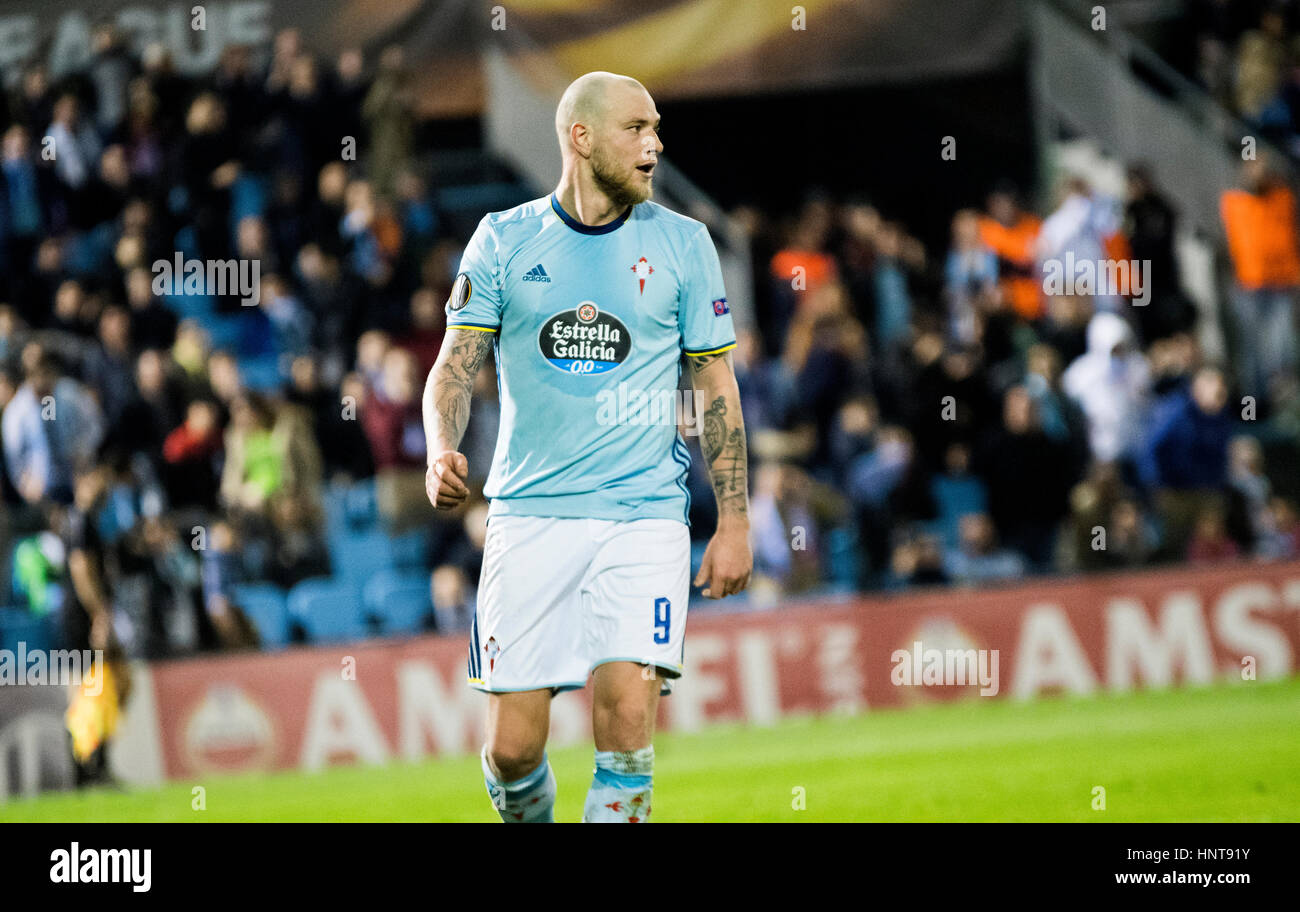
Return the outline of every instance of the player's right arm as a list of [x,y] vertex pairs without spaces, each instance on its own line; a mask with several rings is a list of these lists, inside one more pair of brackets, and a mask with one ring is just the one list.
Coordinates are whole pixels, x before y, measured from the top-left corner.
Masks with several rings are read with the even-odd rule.
[[467,458],[458,450],[468,422],[474,381],[493,344],[493,334],[477,330],[449,328],[436,361],[428,376],[422,401],[428,463],[426,478],[426,491],[432,504],[439,510],[453,509],[463,503],[469,495]]
[[503,305],[499,282],[499,240],[488,215],[480,223],[464,250],[459,272],[444,309],[447,316],[447,329],[440,352],[427,380],[422,403],[427,455],[426,491],[431,503],[439,510],[452,510],[469,498],[467,458],[458,450],[468,422],[473,384],[500,330]]

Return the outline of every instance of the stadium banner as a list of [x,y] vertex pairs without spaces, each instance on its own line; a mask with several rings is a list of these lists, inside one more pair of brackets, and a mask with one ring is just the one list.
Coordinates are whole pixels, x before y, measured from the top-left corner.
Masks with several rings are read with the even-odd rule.
[[[1191,686],[1224,680],[1251,682],[1294,675],[1300,643],[1300,563],[1236,565],[1077,578],[995,589],[955,589],[799,604],[765,612],[695,613],[688,624],[685,674],[661,705],[661,727],[686,732],[726,721],[762,725],[796,714],[867,711],[937,700],[1003,698],[1026,700],[1048,695]],[[376,764],[477,751],[486,696],[465,686],[465,638],[425,637],[162,662],[151,665],[115,748],[114,769],[125,780],[191,779],[209,773],[297,768],[309,770],[345,763]],[[553,706],[552,745],[584,741],[590,732],[588,691],[557,696]]]
[[572,78],[586,71],[604,69],[635,74],[662,99],[796,90],[958,76],[1008,65],[1019,49],[1026,29],[1018,5],[994,0],[809,0],[797,6],[781,0],[602,0],[590,3],[519,0],[504,5],[491,0],[211,0],[202,4],[162,0],[8,0],[0,7],[0,76],[11,89],[29,60],[42,61],[55,79],[84,65],[91,56],[93,28],[102,22],[116,23],[136,53],[155,41],[164,45],[181,75],[198,76],[212,72],[226,46],[249,46],[265,61],[275,34],[286,27],[299,29],[304,47],[328,59],[349,46],[364,49],[372,63],[380,47],[396,43],[405,49],[421,113],[430,116],[478,116],[487,98],[480,61],[487,46],[503,48],[525,66],[538,54]]

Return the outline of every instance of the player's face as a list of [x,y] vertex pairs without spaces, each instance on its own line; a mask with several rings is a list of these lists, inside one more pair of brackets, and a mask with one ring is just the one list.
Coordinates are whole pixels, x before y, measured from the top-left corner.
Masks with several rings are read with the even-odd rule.
[[663,146],[658,137],[660,117],[650,96],[643,89],[620,86],[611,90],[607,105],[605,121],[592,150],[591,167],[596,183],[613,202],[620,205],[633,205],[649,199],[653,193],[653,173]]

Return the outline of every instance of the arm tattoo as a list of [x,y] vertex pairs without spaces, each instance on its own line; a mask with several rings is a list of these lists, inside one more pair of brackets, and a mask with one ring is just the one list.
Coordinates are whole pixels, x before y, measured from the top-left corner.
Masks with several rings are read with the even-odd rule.
[[697,374],[704,368],[713,362],[720,359],[730,359],[731,355],[729,351],[707,355],[702,355],[688,356],[688,360],[694,373]]
[[[715,382],[704,381],[701,377],[702,369],[716,360],[725,358],[730,368],[731,354],[727,352],[709,356],[693,356],[688,358],[696,388],[706,388],[714,397],[701,418],[701,447],[709,472],[718,506],[720,516],[731,515],[747,519],[747,444],[739,402],[732,384],[730,394],[724,387],[721,391]],[[725,373],[729,379],[734,376],[729,368]]]
[[493,334],[477,331],[452,329],[448,331],[441,350],[427,382],[423,401],[425,426],[430,452],[436,447],[455,450],[459,445],[468,422],[473,385],[479,370],[493,346]]
[[709,470],[720,515],[735,514],[747,517],[747,445],[743,428],[738,416],[729,423],[726,418],[729,412],[725,396],[717,396],[704,413],[701,442],[706,464]]

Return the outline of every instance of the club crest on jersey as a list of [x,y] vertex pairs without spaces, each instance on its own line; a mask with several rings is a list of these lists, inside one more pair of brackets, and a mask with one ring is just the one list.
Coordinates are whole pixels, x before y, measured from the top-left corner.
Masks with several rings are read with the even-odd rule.
[[457,311],[467,306],[472,293],[472,284],[469,277],[466,273],[459,273],[456,278],[447,304],[448,310]]
[[716,316],[721,316],[729,313],[729,307],[727,303],[727,299],[723,297],[712,302],[713,310]]
[[647,278],[655,272],[653,268],[643,255],[631,268],[638,280],[640,293],[643,294]]
[[631,349],[631,337],[626,325],[615,316],[601,312],[594,301],[583,301],[574,309],[555,314],[542,325],[538,338],[539,349],[546,360],[557,369],[570,374],[598,374],[614,369],[625,360]]

